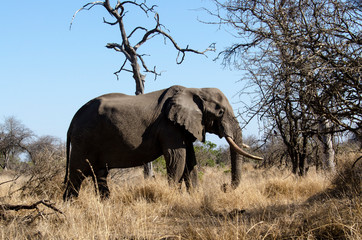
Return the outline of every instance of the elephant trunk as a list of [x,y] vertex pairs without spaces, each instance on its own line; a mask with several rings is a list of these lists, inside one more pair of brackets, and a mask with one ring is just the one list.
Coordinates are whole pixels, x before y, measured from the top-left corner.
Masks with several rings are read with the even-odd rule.
[[[234,189],[238,187],[240,183],[241,179],[241,172],[242,164],[243,160],[242,155],[239,154],[237,150],[238,148],[240,149],[234,141],[229,137],[225,137],[230,146],[230,150],[231,168],[231,187]],[[241,145],[241,136],[237,138],[236,137],[236,141],[240,147]]]
[[242,157],[234,151],[235,150],[230,149],[231,163],[231,186],[234,190],[235,189],[239,186],[241,179],[241,173],[242,161]]
[[234,135],[235,142],[230,136],[225,136],[225,137],[227,141],[230,146],[231,168],[231,185],[233,189],[237,188],[240,183],[241,179],[241,171],[243,158],[241,157],[243,156],[256,160],[263,160],[261,157],[255,156],[241,149],[239,146],[243,146],[241,134],[241,130],[239,128]]

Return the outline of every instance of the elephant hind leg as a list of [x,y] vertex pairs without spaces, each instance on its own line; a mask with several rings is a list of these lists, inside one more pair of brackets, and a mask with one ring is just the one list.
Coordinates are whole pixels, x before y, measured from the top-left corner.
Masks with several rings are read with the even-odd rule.
[[110,190],[109,190],[107,182],[108,170],[106,169],[102,169],[96,172],[96,179],[93,178],[97,192],[99,192],[101,198],[104,199],[108,198],[110,194]]
[[74,197],[78,197],[81,184],[85,177],[80,171],[72,170],[69,173],[69,177],[66,183],[66,187],[65,191],[63,195],[63,200],[66,201]]

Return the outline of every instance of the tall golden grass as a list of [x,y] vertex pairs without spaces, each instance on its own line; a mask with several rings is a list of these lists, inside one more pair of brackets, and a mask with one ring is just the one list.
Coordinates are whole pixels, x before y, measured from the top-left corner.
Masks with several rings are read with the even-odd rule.
[[[31,186],[25,191],[15,191],[30,178],[22,175],[14,182],[11,174],[0,176],[0,182],[11,181],[0,186],[1,203],[27,205],[43,199],[50,200],[57,209],[61,210],[63,214],[43,205],[33,209],[15,211],[0,209],[0,239],[234,239],[362,239],[362,222],[360,164],[352,169],[351,164],[347,161],[335,176],[310,171],[306,177],[302,178],[295,177],[288,172],[275,169],[256,169],[250,164],[244,164],[242,184],[236,190],[223,192],[222,185],[230,182],[230,176],[225,169],[215,168],[205,168],[197,191],[187,193],[183,186],[181,190],[169,186],[164,176],[157,174],[155,180],[143,180],[142,169],[129,170],[120,177],[114,174],[110,181],[111,197],[103,201],[95,194],[93,182],[86,180],[82,186],[79,198],[63,203],[62,198],[63,187],[61,174],[39,181],[47,181],[39,194],[39,185]],[[32,193],[31,187],[37,190]]]

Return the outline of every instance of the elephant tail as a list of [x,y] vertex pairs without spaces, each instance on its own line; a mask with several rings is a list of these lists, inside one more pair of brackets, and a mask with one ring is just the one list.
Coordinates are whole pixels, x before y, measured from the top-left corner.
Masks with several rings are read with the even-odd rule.
[[64,184],[66,184],[68,180],[69,170],[70,154],[70,146],[71,140],[70,142],[71,136],[70,136],[71,131],[71,127],[70,127],[67,133],[66,148],[66,171],[65,175]]

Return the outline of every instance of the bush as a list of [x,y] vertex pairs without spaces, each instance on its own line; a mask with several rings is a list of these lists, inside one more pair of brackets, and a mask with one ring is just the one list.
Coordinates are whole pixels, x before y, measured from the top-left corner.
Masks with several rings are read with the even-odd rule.
[[153,162],[154,169],[155,171],[160,173],[164,176],[166,176],[167,175],[166,166],[165,158],[162,156],[161,156],[154,161]]
[[28,179],[21,188],[22,195],[35,195],[41,198],[52,198],[55,196],[61,196],[63,189],[62,183],[63,183],[65,168],[65,157],[63,151],[54,151],[45,149],[41,152],[38,152],[36,156],[35,163],[30,163],[28,168],[24,174]]
[[205,166],[212,167],[219,166],[224,167],[228,160],[228,158],[225,153],[227,153],[227,150],[221,147],[217,148],[217,145],[209,141],[204,142],[206,143],[197,142],[194,146],[196,158],[199,166],[203,167]]

